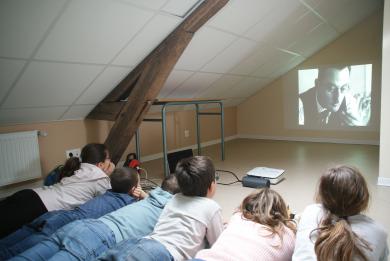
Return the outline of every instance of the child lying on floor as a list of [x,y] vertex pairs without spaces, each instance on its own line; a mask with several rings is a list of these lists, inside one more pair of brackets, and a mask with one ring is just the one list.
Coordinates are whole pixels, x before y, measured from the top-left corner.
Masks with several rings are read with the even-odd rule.
[[119,242],[125,239],[131,239],[143,237],[151,233],[165,205],[179,189],[176,178],[172,175],[165,178],[160,188],[152,190],[147,198],[108,214],[98,219],[86,219],[73,222],[61,228],[49,238],[29,249],[20,255],[14,258],[14,260],[45,260],[49,259],[54,260],[93,260],[102,253]]
[[29,224],[25,226],[6,237],[0,240],[0,259],[5,260],[22,252],[45,239],[49,238],[56,230],[73,221],[88,218],[98,218],[108,213],[127,205],[134,203],[138,198],[142,198],[146,195],[138,185],[140,180],[138,174],[134,169],[126,168],[116,168],[110,177],[110,180],[112,189],[107,191],[105,194],[98,196],[83,204],[73,210],[63,210],[48,212],[39,217]]
[[190,259],[201,249],[213,244],[221,233],[223,229],[221,210],[220,206],[212,199],[215,193],[216,186],[215,179],[215,171],[214,166],[210,158],[203,156],[196,156],[190,158],[184,159],[179,162],[176,168],[175,174],[181,190],[181,193],[176,194],[164,209],[153,231],[149,236],[136,240],[127,240],[122,243],[120,247],[111,249],[103,256],[98,258],[102,260],[136,260],[149,261],[153,260],[166,261],[176,260],[177,261]]
[[228,225],[211,249],[200,250],[196,255],[196,260],[205,260],[209,261],[218,260],[237,260],[279,261],[290,260],[294,249],[295,235],[295,223],[290,220],[287,207],[281,196],[273,190],[268,188],[263,188],[247,196],[241,204],[239,211],[232,216]]

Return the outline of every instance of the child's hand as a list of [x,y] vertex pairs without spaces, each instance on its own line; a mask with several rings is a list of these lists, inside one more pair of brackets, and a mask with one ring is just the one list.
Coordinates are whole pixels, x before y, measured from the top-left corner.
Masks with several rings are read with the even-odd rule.
[[104,172],[108,175],[110,175],[113,171],[115,168],[115,164],[111,162],[110,163],[106,165],[103,169]]
[[142,190],[141,186],[137,186],[134,190],[133,192],[133,196],[139,199],[145,199],[143,198],[147,197],[147,193],[146,193]]

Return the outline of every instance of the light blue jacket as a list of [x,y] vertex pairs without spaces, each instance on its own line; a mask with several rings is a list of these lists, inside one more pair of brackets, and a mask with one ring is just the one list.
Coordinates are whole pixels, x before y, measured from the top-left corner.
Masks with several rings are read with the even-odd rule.
[[165,191],[158,187],[150,192],[149,196],[145,199],[124,207],[108,214],[98,219],[109,227],[113,231],[117,243],[126,239],[134,239],[144,237],[152,232],[163,209],[167,203],[172,197],[170,193]]

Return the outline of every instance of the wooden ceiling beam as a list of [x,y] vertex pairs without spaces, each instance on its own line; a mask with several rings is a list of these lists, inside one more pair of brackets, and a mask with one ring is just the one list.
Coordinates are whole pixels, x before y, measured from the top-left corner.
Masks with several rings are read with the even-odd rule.
[[[111,154],[111,159],[115,164],[119,161],[144,117],[160,91],[179,58],[189,43],[196,31],[203,25],[226,4],[229,0],[205,0],[171,33],[126,77],[99,103],[87,117],[91,119],[105,119],[111,120],[115,119],[115,122],[105,142]],[[119,101],[127,99],[127,101],[123,104]],[[110,109],[110,105],[116,108]]]

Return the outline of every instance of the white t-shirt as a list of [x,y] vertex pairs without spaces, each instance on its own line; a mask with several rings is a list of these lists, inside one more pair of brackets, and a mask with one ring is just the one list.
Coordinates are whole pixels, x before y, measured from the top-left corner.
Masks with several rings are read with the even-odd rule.
[[61,210],[61,209],[68,210],[72,209],[82,204],[96,196],[104,193],[106,190],[111,188],[109,177],[101,169],[94,165],[86,163],[81,163],[80,169],[75,172],[72,176],[63,178],[60,182],[53,185],[34,189],[33,190],[38,194],[48,211]]
[[191,197],[185,196],[180,193],[175,195],[169,203],[165,207],[151,235],[147,237],[158,241],[165,246],[176,261],[189,259],[195,256],[198,251],[205,248],[206,244],[212,245],[217,239],[223,230],[223,224],[220,206],[214,201],[206,197]]
[[[348,221],[353,231],[361,238],[367,241],[372,249],[372,251],[364,250],[364,253],[369,261],[386,261],[388,257],[387,234],[383,227],[370,218],[364,215],[357,215],[348,217]],[[298,226],[298,230],[296,236],[296,240],[294,252],[292,259],[298,261],[317,260],[314,248],[315,236],[314,232],[311,240],[310,235],[312,231],[317,228],[324,214],[322,204],[315,204],[307,206],[301,216]]]

